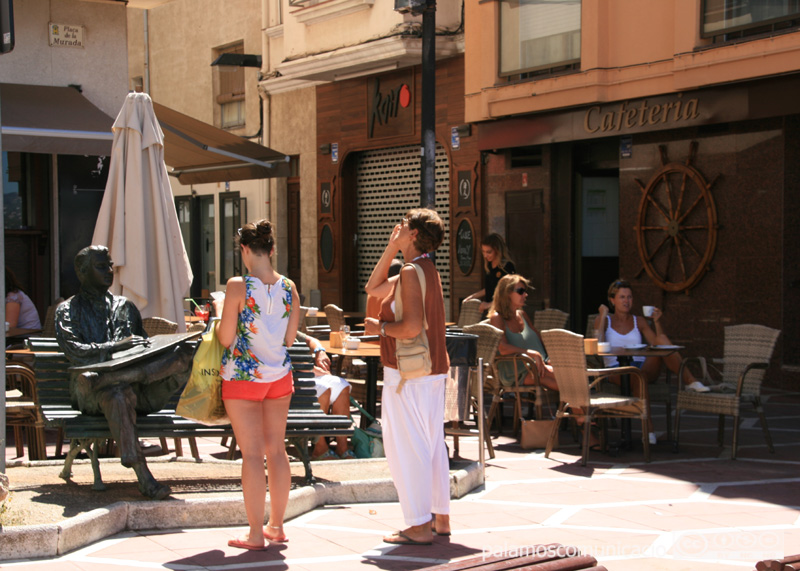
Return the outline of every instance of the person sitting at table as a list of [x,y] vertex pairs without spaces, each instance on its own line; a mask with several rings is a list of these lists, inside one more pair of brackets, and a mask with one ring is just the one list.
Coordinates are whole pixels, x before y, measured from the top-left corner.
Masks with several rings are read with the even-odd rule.
[[[671,341],[664,332],[661,320],[663,313],[659,308],[655,307],[652,315],[655,331],[650,326],[646,317],[633,315],[633,296],[631,283],[620,278],[611,284],[608,290],[608,300],[614,310],[611,314],[608,305],[600,304],[599,314],[594,323],[594,327],[598,341],[608,341],[612,347],[623,347],[645,343],[652,345],[671,345]],[[633,357],[633,365],[640,368],[648,383],[653,382],[659,377],[663,363],[671,371],[677,374],[682,360],[681,356],[677,351],[665,357],[651,356],[646,358],[641,356]],[[694,378],[689,370],[685,368],[686,382],[686,389],[698,392],[708,392],[710,389]],[[604,362],[606,367],[616,367],[620,364],[615,356],[606,356]],[[652,418],[648,411],[649,437],[651,445],[656,443],[655,434],[652,430]],[[612,377],[611,381],[619,385],[620,377]],[[648,410],[651,402],[647,398]],[[633,394],[641,399],[643,395]]]
[[[327,414],[350,416],[350,390],[351,386],[344,378],[331,374],[330,367],[331,361],[321,343],[313,337],[298,331],[296,339],[306,343],[314,354],[315,387],[317,399],[323,412]],[[336,437],[335,449],[331,450],[327,437],[322,436],[317,439],[311,456],[311,460],[356,459],[354,452],[348,448],[347,438],[343,436]]]
[[[557,392],[558,388],[552,366],[547,363],[547,353],[538,331],[534,328],[530,318],[523,308],[527,300],[529,281],[520,275],[510,274],[502,277],[497,285],[489,312],[489,323],[504,332],[497,351],[502,355],[521,354],[527,355],[535,362],[539,375],[540,385]],[[513,384],[514,367],[512,363],[500,362],[496,368],[502,384],[509,385]],[[532,385],[536,382],[531,374],[526,373],[523,380],[523,385]],[[525,369],[521,368],[521,373],[525,373]]]
[[15,275],[7,266],[5,269],[5,286],[6,290],[5,313],[5,320],[10,328],[35,329],[41,329],[41,324],[38,312],[31,299],[22,291],[22,287]]
[[516,273],[514,262],[509,259],[505,241],[499,234],[493,233],[484,237],[481,243],[481,248],[485,273],[484,288],[466,297],[464,301],[483,298],[480,308],[481,312],[489,310],[491,306],[498,282],[503,276]]

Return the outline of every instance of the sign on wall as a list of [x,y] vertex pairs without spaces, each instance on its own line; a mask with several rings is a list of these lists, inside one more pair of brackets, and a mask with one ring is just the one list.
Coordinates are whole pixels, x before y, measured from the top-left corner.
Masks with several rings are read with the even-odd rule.
[[456,257],[459,268],[464,275],[469,274],[472,268],[474,261],[474,233],[472,225],[468,219],[463,219],[459,224],[456,236]]
[[49,25],[49,45],[55,47],[69,47],[84,48],[84,26],[55,23],[51,22]]
[[320,182],[320,214],[332,214],[332,199],[331,182]]
[[470,208],[472,205],[472,184],[471,171],[458,171],[458,200],[457,204],[459,208],[462,207]]
[[368,139],[413,134],[414,126],[413,83],[414,78],[413,69],[372,78],[367,81],[368,96],[367,107],[367,135]]

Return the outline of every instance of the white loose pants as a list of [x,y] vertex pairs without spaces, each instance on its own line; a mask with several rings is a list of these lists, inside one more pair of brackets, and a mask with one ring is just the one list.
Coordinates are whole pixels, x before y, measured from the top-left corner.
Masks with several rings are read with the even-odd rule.
[[431,520],[431,514],[449,514],[450,487],[449,482],[449,461],[444,439],[444,404],[446,375],[430,375],[406,381],[400,393],[396,392],[400,379],[399,371],[385,366],[381,418],[384,446],[388,464],[398,495],[406,524],[412,526],[424,524]]

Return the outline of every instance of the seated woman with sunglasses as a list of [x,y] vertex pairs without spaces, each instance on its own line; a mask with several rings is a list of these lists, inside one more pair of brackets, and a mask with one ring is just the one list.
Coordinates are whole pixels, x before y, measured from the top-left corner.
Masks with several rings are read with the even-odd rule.
[[[547,354],[541,338],[523,309],[527,299],[528,280],[519,275],[509,274],[501,278],[496,288],[489,314],[489,322],[504,332],[497,351],[502,355],[527,354],[536,364],[541,385],[549,389],[558,390],[552,367],[547,364]],[[513,366],[505,367],[508,363],[499,363],[498,372],[501,383],[508,385],[513,384]],[[522,383],[530,386],[535,382],[531,374],[527,374]]]

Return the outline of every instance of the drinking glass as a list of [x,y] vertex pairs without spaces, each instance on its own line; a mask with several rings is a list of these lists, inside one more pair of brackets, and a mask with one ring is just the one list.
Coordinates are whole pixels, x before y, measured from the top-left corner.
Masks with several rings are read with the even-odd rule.
[[210,306],[207,304],[203,304],[205,305],[195,307],[195,315],[199,318],[206,322],[208,321],[210,313]]

